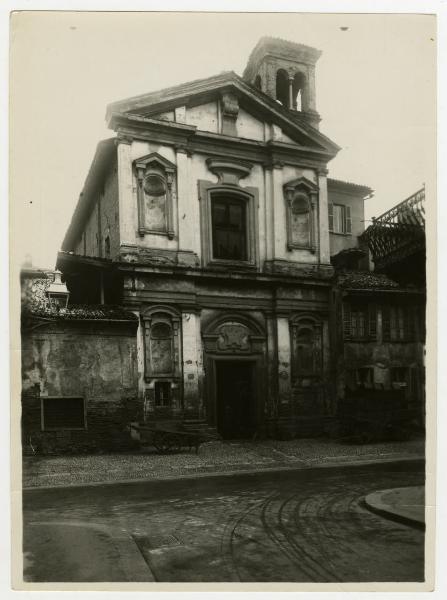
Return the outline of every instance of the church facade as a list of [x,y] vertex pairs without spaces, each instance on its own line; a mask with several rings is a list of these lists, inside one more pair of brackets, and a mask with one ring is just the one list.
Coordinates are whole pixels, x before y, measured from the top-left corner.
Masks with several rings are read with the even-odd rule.
[[307,46],[264,37],[252,52],[242,78],[231,72],[113,103],[107,107],[107,121],[116,136],[100,142],[57,261],[75,303],[120,305],[139,319],[136,335],[137,388],[135,392],[145,422],[181,421],[213,428],[224,438],[251,437],[255,435],[311,435],[322,432],[336,414],[337,385],[336,318],[331,256],[357,246],[364,227],[364,201],[371,193],[369,187],[328,179],[328,165],[340,148],[319,131],[315,92],[315,69],[320,52]]

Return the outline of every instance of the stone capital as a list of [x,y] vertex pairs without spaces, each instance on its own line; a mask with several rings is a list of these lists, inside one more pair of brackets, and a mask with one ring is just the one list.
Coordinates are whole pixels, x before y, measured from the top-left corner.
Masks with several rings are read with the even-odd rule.
[[327,176],[329,172],[329,170],[325,167],[318,167],[317,170],[318,175],[321,176]]
[[120,133],[118,133],[116,138],[115,141],[115,145],[117,146],[121,144],[131,145],[133,141],[133,137],[129,135]]
[[186,154],[188,157],[193,155],[193,150],[186,144],[181,144],[179,143],[174,146],[176,153],[179,153]]

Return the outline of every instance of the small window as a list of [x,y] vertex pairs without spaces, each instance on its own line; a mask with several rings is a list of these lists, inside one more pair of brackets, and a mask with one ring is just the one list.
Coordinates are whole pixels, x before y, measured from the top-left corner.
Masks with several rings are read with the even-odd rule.
[[155,406],[159,408],[163,407],[165,408],[170,406],[171,402],[171,382],[164,382],[156,381],[155,384]]
[[344,326],[344,339],[376,339],[377,333],[377,321],[376,308],[374,304],[366,304],[361,303],[357,304],[351,304],[347,302],[343,304]]
[[384,341],[390,341],[394,342],[403,341],[411,341],[415,339],[416,322],[417,316],[411,307],[401,306],[385,306],[382,310],[382,319],[383,337]]
[[334,204],[329,203],[329,230],[334,233],[351,234],[352,230],[351,207],[349,206]]
[[247,256],[246,205],[246,201],[235,198],[218,197],[212,199],[212,221],[213,259],[247,261]]
[[86,429],[84,399],[79,397],[59,397],[57,398],[42,398],[42,430],[68,429]]

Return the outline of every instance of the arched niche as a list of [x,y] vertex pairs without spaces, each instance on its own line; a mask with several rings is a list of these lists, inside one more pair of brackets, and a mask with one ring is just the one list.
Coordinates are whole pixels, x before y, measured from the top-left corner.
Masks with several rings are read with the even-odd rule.
[[313,315],[298,315],[291,319],[290,324],[292,347],[292,375],[295,380],[311,379],[319,379],[323,371],[323,324],[321,320]]
[[162,305],[156,305],[149,308],[142,312],[141,317],[144,334],[145,364],[145,380],[177,379],[181,376],[180,357],[180,321],[181,317],[179,313],[170,307]]
[[138,234],[143,237],[146,233],[164,235],[172,240],[174,236],[173,197],[175,190],[175,177],[176,169],[175,165],[155,152],[133,161],[137,179],[138,217]]
[[312,252],[316,252],[316,233],[318,225],[317,205],[318,201],[318,186],[307,178],[301,177],[288,182],[284,186],[284,196],[286,203],[287,241],[287,246],[289,250],[296,249],[306,249]]

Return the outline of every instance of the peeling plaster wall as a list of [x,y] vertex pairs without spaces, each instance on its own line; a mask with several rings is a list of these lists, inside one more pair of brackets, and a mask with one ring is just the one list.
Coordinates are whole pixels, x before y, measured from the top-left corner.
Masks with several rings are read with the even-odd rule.
[[[70,449],[74,451],[125,446],[128,441],[125,426],[127,422],[138,419],[140,409],[137,398],[137,353],[134,327],[121,324],[106,325],[98,323],[65,323],[47,324],[22,334],[22,406],[26,439],[31,437],[36,445],[44,452]],[[81,430],[41,431],[40,410],[40,398],[48,396],[63,397],[75,396],[85,398],[87,429]]]
[[246,138],[261,141],[265,141],[265,133],[264,122],[260,121],[244,110],[240,107],[236,123],[236,128],[238,136],[242,138]]
[[186,122],[187,124],[196,126],[199,130],[207,131],[215,133],[219,133],[219,108],[217,102],[213,102],[202,105],[190,107],[186,109]]

